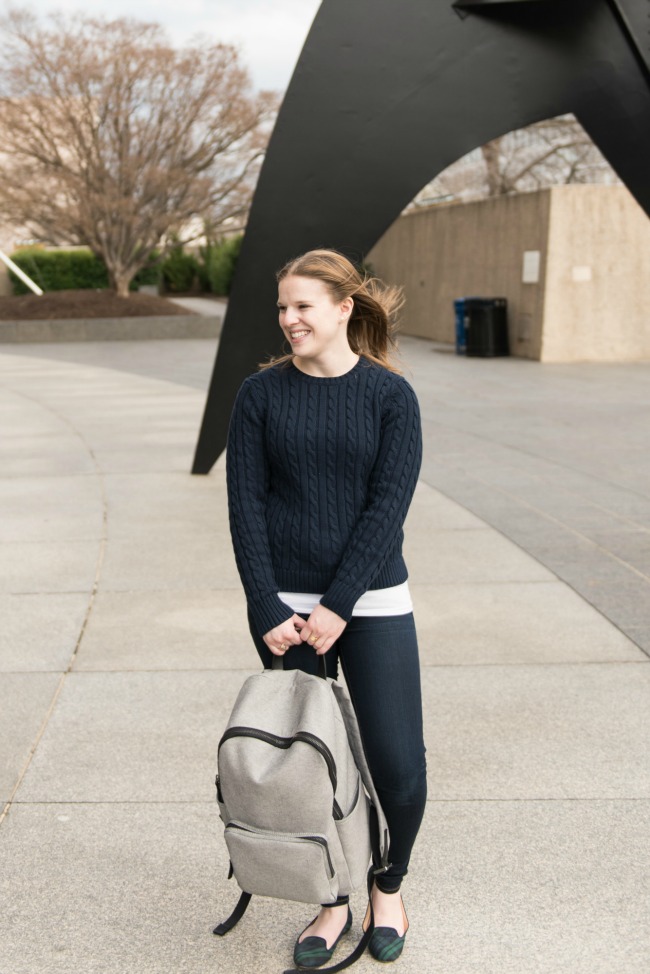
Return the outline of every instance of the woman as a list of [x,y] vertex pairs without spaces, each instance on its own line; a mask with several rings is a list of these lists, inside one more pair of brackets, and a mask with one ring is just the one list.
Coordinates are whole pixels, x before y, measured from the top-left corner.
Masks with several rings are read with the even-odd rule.
[[[421,434],[417,397],[389,359],[395,315],[402,303],[399,291],[363,278],[344,256],[332,250],[314,250],[290,262],[279,272],[279,324],[292,350],[245,380],[236,399],[229,432],[227,467],[231,530],[237,563],[247,597],[251,634],[265,667],[271,666],[272,654],[286,656],[285,667],[317,673],[316,654],[327,654],[327,674],[336,678],[339,657],[357,716],[371,771],[390,830],[390,870],[376,877],[372,893],[376,927],[368,948],[377,959],[390,962],[401,954],[408,923],[399,891],[425,808],[426,786],[418,650],[402,546],[402,527],[415,487],[421,461]],[[295,942],[294,961],[302,967],[315,967],[327,962],[352,921],[346,897],[326,905]]]

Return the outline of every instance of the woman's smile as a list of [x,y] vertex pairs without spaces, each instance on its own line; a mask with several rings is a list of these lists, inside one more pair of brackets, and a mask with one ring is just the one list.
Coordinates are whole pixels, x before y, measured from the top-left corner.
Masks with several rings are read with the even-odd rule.
[[299,344],[304,339],[311,333],[309,329],[299,328],[292,328],[288,330],[289,339],[292,344]]

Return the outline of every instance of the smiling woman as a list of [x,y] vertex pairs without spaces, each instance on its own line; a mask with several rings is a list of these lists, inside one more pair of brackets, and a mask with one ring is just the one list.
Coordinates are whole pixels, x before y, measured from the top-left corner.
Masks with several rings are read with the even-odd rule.
[[393,372],[399,371],[393,361],[396,353],[396,344],[393,337],[404,301],[401,288],[385,286],[379,279],[363,277],[344,256],[332,250],[323,249],[311,251],[285,265],[277,275],[279,292],[278,303],[280,325],[291,347],[290,353],[262,364],[262,368],[291,362],[301,371],[323,377],[331,377],[345,373],[355,364],[360,355]]
[[[421,430],[417,397],[391,361],[396,314],[403,301],[400,290],[363,278],[343,254],[317,249],[287,264],[278,275],[279,322],[292,352],[267,364],[243,382],[232,413],[227,452],[227,473],[231,531],[238,568],[246,592],[252,638],[266,668],[275,656],[285,656],[285,668],[317,673],[317,656],[326,654],[327,674],[336,679],[340,659],[357,717],[369,765],[390,830],[389,870],[375,879],[372,896],[376,927],[368,948],[379,961],[395,960],[401,953],[408,924],[399,893],[424,810],[426,783],[417,641],[402,547],[402,527],[416,484],[421,461]],[[294,961],[301,966],[317,966],[327,961],[351,921],[346,896],[326,905],[295,943]]]
[[358,357],[350,347],[347,337],[348,320],[354,305],[351,296],[337,302],[323,282],[315,279],[289,274],[279,282],[280,300],[278,304],[280,325],[291,346],[296,367],[308,374],[322,376],[335,376],[348,371],[356,364]]

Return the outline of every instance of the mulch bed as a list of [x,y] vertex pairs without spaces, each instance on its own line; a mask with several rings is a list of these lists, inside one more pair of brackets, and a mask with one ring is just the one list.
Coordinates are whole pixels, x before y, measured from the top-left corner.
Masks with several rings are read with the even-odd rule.
[[63,290],[44,293],[40,296],[35,294],[0,297],[0,321],[13,320],[51,320],[55,319],[141,317],[168,315],[189,315],[194,313],[177,305],[164,298],[153,295],[134,293],[127,298],[118,297],[113,290]]

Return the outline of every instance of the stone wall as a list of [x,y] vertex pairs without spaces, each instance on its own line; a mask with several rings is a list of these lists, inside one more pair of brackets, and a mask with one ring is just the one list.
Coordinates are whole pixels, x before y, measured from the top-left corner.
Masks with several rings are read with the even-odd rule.
[[630,361],[650,359],[650,219],[623,186],[569,186],[553,188],[546,266],[546,289],[542,330],[542,361],[553,362],[576,361]]
[[546,361],[620,361],[650,359],[650,220],[623,186],[572,185],[464,204],[440,205],[401,216],[367,256],[379,277],[405,286],[407,301],[404,332],[446,343],[454,343],[453,299],[464,296],[504,297],[508,299],[510,346],[513,355]]
[[71,319],[0,321],[0,344],[99,341],[132,341],[174,339],[198,339],[219,337],[223,319],[215,315],[192,314],[188,315],[157,315],[119,318]]

